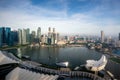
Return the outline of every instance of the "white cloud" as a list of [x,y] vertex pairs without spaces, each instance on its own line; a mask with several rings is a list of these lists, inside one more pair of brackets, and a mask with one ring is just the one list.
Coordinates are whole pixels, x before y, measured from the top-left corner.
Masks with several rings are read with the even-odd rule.
[[[0,25],[3,26],[10,26],[14,29],[22,28],[26,28],[30,27],[32,31],[37,29],[37,27],[41,27],[43,33],[46,33],[48,29],[48,27],[55,27],[58,32],[66,34],[74,33],[85,34],[92,34],[99,35],[101,30],[105,30],[104,31],[107,35],[111,34],[109,35],[115,34],[115,35],[119,33],[120,27],[120,23],[116,24],[116,21],[111,20],[107,18],[108,19],[102,18],[104,19],[99,19],[95,16],[94,18],[94,11],[96,10],[90,12],[84,13],[75,13],[70,16],[67,15],[67,5],[66,7],[67,1],[64,6],[66,6],[65,9],[58,11],[54,10],[50,10],[45,8],[33,5],[28,1],[30,0],[26,0],[24,1],[19,3],[18,1],[17,4],[19,6],[14,7],[15,4],[10,7],[5,9],[1,9],[0,14]],[[98,13],[95,13],[96,14],[99,14],[99,11],[98,9]]]

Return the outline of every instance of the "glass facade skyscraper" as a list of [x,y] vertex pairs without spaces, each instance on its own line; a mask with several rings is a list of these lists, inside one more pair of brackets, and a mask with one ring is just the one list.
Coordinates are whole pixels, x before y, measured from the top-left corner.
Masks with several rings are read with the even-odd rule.
[[10,36],[9,45],[12,46],[18,44],[18,32],[16,31],[12,31],[10,32]]
[[41,44],[41,43],[50,45],[54,45],[57,44],[58,40],[59,42],[59,34],[57,33],[56,32],[54,27],[51,32],[51,28],[49,27],[48,31],[48,35],[45,34],[41,35],[41,29],[42,28],[38,27],[37,31],[37,36],[35,31],[33,31],[31,33],[30,35],[30,30],[29,28],[25,29],[18,29],[18,31],[11,31],[11,28],[9,27],[0,27],[0,47],[11,46],[19,44],[22,45],[32,43],[37,43]]
[[22,30],[20,29],[18,29],[18,38],[19,44],[22,44]]
[[3,44],[2,43],[3,41],[3,37],[2,39],[3,35],[3,30],[4,29],[0,28],[0,46],[1,48]]
[[5,45],[9,45],[10,43],[10,36],[11,28],[7,27],[1,27],[0,30],[0,47],[1,47]]
[[37,32],[37,38],[39,38],[40,40],[41,34],[41,29],[42,28],[38,27]]
[[26,39],[26,30],[24,28],[22,31],[22,44],[27,44]]
[[5,29],[5,42],[7,45],[11,45],[10,37],[12,36],[10,36],[11,32],[11,28],[7,27]]
[[4,38],[6,38],[5,33],[5,27],[2,27],[2,44],[4,45],[6,43],[6,39]]
[[28,27],[26,30],[26,42],[29,43],[30,43],[30,29]]
[[119,42],[120,40],[120,32],[119,34]]

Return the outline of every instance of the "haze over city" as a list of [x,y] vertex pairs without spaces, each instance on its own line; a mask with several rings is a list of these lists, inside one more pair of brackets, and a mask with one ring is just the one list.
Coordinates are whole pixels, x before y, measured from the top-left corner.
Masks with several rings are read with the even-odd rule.
[[14,30],[15,29],[16,30],[19,28],[29,28],[32,30],[37,30],[38,27],[41,27],[43,33],[46,32],[47,32],[48,27],[55,27],[59,33],[68,34],[92,34],[90,35],[94,34],[99,35],[101,30],[105,31],[105,35],[114,35],[118,36],[118,34],[120,30],[120,7],[120,1],[118,0],[0,0],[0,26],[6,26],[10,27]]

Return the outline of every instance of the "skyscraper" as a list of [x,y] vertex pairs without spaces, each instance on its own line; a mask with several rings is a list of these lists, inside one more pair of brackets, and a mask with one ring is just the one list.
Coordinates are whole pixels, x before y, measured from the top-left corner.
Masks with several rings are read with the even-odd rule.
[[10,39],[10,36],[11,28],[7,27],[1,27],[0,30],[0,46],[7,45],[9,45],[10,41],[9,43]]
[[52,42],[52,44],[55,44],[56,33],[55,32],[55,28],[53,28],[52,37],[51,36]]
[[53,33],[55,33],[55,28],[53,28]]
[[104,43],[104,33],[105,32],[101,31],[101,43]]
[[6,38],[5,31],[5,27],[2,27],[2,44],[4,45],[6,42]]
[[26,30],[26,42],[29,43],[30,41],[30,29],[28,27]]
[[22,31],[22,44],[27,44],[26,41],[26,30],[24,28]]
[[11,31],[10,34],[9,44],[10,46],[14,45],[15,40],[13,39],[15,39],[15,35],[14,31]]
[[35,31],[32,31],[30,35],[30,43],[36,42],[35,41],[36,35]]
[[3,43],[2,45],[3,39],[3,28],[0,28],[0,47],[2,47]]
[[31,31],[33,32],[31,33],[33,38],[36,38],[36,32],[35,31]]
[[59,33],[56,33],[56,39],[58,43],[59,40]]
[[37,37],[39,40],[40,42],[41,36],[41,29],[42,28],[38,27],[37,32]]
[[48,32],[51,32],[51,27],[49,27]]
[[11,44],[10,39],[11,28],[7,27],[5,29],[5,42],[8,46],[9,45]]
[[[10,33],[10,38],[12,38],[13,42],[13,46],[14,45],[18,44],[18,31],[11,31],[12,35]],[[13,37],[11,37],[11,36],[12,36]]]
[[20,29],[18,29],[18,38],[19,44],[22,44],[22,30]]
[[51,36],[51,28],[49,26],[48,33],[48,38],[51,38],[52,34]]
[[46,44],[47,42],[47,37],[44,33],[42,36],[41,34],[41,40],[42,44]]
[[20,30],[22,29],[18,29],[18,35],[19,41],[18,39],[19,43],[20,44],[27,44],[26,39],[26,29]]
[[49,26],[48,31],[48,40],[47,41],[48,45],[51,45],[52,39],[51,40],[52,36],[51,29]]
[[119,34],[119,42],[120,40],[120,32]]

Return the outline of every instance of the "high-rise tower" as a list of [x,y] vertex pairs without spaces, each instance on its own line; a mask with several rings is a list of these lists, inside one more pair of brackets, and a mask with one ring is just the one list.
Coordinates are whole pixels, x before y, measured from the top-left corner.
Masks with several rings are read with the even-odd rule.
[[30,43],[30,29],[28,27],[26,30],[26,42],[29,43]]
[[119,42],[120,40],[120,32],[119,34]]
[[51,28],[49,26],[48,33],[48,38],[51,38]]
[[51,40],[52,36],[51,29],[49,26],[48,31],[48,37],[47,41],[48,45],[51,45],[52,39]]
[[49,27],[48,32],[51,32],[51,27]]
[[23,29],[22,32],[22,44],[26,44],[26,29]]
[[2,47],[3,43],[3,28],[0,28],[0,47]]
[[101,43],[104,43],[104,31],[101,31]]
[[38,27],[37,32],[37,38],[39,38],[40,40],[41,36],[41,29],[42,28]]
[[11,28],[7,27],[5,29],[5,43],[8,45],[10,45],[10,38]]
[[9,27],[1,27],[0,30],[0,46],[6,45],[10,45],[10,38],[11,28]]
[[52,37],[52,44],[55,44],[56,33],[55,32],[55,28],[53,28]]
[[26,29],[20,30],[22,29],[18,29],[18,32],[19,44],[27,44],[26,39]]
[[55,33],[55,28],[53,28],[53,33]]
[[22,30],[20,29],[18,29],[18,38],[19,44],[22,44]]

